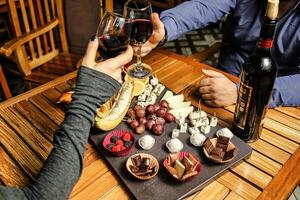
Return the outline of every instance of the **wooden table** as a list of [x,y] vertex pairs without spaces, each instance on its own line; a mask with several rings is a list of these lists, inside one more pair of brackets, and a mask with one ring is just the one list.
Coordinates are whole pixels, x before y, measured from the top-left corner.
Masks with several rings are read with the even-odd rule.
[[[271,199],[286,199],[299,182],[300,162],[300,108],[278,108],[269,110],[261,138],[250,146],[254,149],[252,155],[217,178],[201,191],[193,195],[189,199]],[[9,186],[22,186],[28,184],[38,173],[46,159],[52,147],[52,138],[55,131],[64,118],[64,110],[55,103],[61,93],[69,90],[76,73],[74,72],[0,104],[0,183]],[[84,168],[81,178],[74,188],[70,199],[129,199],[130,195],[123,185],[93,146],[89,143],[86,149],[84,161]],[[190,96],[190,92],[202,77],[201,68],[211,68],[193,61],[174,54],[161,51],[156,51],[143,60],[152,66],[155,74],[159,77],[160,81],[177,93],[183,93],[196,107],[199,101]],[[203,105],[202,108],[211,114],[216,113],[222,125],[228,126],[232,123],[234,106],[222,109],[210,108]],[[228,76],[233,80],[238,80],[234,76]]]

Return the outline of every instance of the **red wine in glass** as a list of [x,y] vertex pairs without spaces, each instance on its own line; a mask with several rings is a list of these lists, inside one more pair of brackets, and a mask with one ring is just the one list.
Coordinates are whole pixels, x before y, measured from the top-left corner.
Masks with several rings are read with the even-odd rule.
[[151,21],[147,19],[135,19],[131,21],[132,25],[131,26],[130,43],[133,45],[142,44],[146,42],[150,37],[153,31],[153,25]]
[[103,60],[104,59],[108,59],[117,56],[123,52],[126,51],[128,43],[128,37],[120,35],[110,34],[104,34],[99,37],[99,45],[98,50]]
[[131,29],[132,24],[127,22],[129,21],[126,18],[121,15],[114,13],[106,12],[101,21],[98,27],[97,31],[97,35],[99,43],[98,51],[99,51],[102,60],[103,59],[108,59],[117,56],[123,52],[126,51],[128,45],[130,41],[130,37]]

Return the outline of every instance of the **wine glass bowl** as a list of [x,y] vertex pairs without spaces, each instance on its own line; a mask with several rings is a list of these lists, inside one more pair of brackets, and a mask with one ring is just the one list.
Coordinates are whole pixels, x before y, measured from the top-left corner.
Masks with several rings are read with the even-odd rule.
[[151,74],[152,70],[150,66],[146,64],[141,62],[141,49],[143,44],[147,42],[147,40],[151,37],[153,29],[152,18],[151,16],[152,12],[152,8],[150,2],[146,0],[130,0],[125,3],[124,9],[124,16],[127,17],[131,25],[130,44],[137,49],[135,53],[137,57],[137,62],[129,67],[126,73],[133,78],[143,79],[147,78]]
[[99,41],[99,45],[98,50],[100,54],[102,59],[108,59],[117,56],[127,49],[128,43],[129,45],[130,39],[131,25],[126,18],[121,15],[117,13],[110,12],[106,12],[99,24],[97,31],[97,36]]

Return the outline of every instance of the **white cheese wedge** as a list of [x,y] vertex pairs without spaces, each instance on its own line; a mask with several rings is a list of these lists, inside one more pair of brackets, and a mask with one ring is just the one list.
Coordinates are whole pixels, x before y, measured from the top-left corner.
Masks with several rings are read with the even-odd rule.
[[189,107],[191,104],[192,103],[188,101],[186,102],[177,102],[169,103],[169,107],[172,109],[176,109],[185,107]]
[[165,100],[170,104],[174,103],[175,102],[183,102],[184,101],[184,97],[181,93],[180,95],[176,95],[171,97],[166,98]]
[[173,129],[171,137],[174,138],[178,138],[180,134],[180,130],[178,129]]
[[189,107],[180,108],[176,109],[173,109],[168,112],[172,113],[175,117],[175,118],[180,119],[180,115],[183,118],[185,118],[192,112],[194,108],[193,106],[189,106]]
[[164,100],[170,97],[173,97],[174,96],[172,92],[168,90],[168,92],[167,90],[165,94],[162,99],[163,100]]

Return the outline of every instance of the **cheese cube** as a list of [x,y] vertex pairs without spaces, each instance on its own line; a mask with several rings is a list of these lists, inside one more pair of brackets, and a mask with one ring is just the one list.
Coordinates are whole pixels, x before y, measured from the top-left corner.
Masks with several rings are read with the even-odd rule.
[[159,82],[157,78],[155,77],[154,77],[150,80],[150,84],[154,86],[156,86],[158,83]]
[[180,125],[180,133],[186,133],[188,128],[188,127],[187,123],[182,123],[184,124]]
[[210,126],[208,125],[203,125],[205,126],[201,126],[201,132],[205,134],[208,134],[210,131]]
[[196,127],[189,127],[189,132],[191,135],[196,134],[200,134],[200,130]]
[[178,138],[180,133],[180,130],[177,129],[173,129],[172,133],[171,138]]
[[218,118],[216,117],[211,117],[210,124],[211,127],[216,127],[218,122]]

